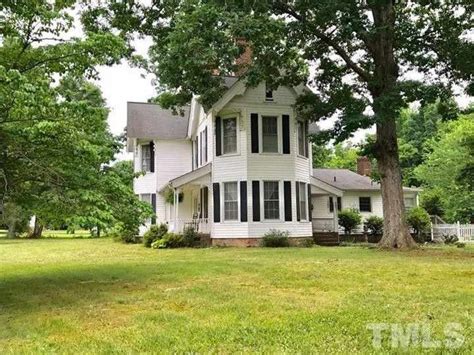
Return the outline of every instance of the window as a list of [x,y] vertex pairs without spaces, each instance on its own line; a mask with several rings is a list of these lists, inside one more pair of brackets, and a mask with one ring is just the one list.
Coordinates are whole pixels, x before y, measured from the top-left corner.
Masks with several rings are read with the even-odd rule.
[[273,101],[273,90],[271,90],[266,84],[265,89],[265,101]]
[[238,220],[238,191],[237,182],[225,182],[224,185],[224,220]]
[[141,146],[141,170],[144,172],[150,172],[151,170],[151,148],[149,144],[147,144]]
[[262,116],[262,152],[278,152],[278,121],[277,117],[269,116]]
[[197,168],[199,164],[198,155],[198,138],[196,137],[194,141],[194,163],[195,169]]
[[149,203],[151,205],[152,201],[151,203],[151,194],[141,194],[140,196],[140,200],[144,202]]
[[359,210],[362,212],[371,212],[371,198],[369,197],[359,197]]
[[264,219],[280,219],[279,208],[279,181],[265,181],[264,184]]
[[307,194],[306,184],[302,182],[297,182],[299,185],[299,192],[300,216],[301,220],[306,220],[307,218],[306,196]]
[[299,155],[307,157],[307,140],[306,133],[305,122],[301,121],[298,121],[298,151]]
[[201,141],[202,147],[202,158],[203,164],[207,163],[208,159],[208,153],[207,155],[208,146],[207,148],[208,142],[207,131],[207,127],[203,130],[202,135]]
[[237,153],[237,120],[234,116],[234,118],[227,118],[223,120],[223,154]]
[[404,200],[405,208],[410,208],[415,206],[415,198],[411,198],[413,197],[409,198],[405,198]]
[[[329,197],[329,211],[332,212],[334,211],[333,198],[334,197]],[[340,211],[341,211],[342,205],[341,197],[337,197],[337,210]]]

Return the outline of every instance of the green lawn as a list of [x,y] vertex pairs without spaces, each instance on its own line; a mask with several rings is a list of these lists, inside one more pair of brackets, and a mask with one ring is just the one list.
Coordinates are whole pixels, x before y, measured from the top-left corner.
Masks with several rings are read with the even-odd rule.
[[[443,330],[448,322],[460,323],[466,340],[458,352],[473,353],[474,271],[474,249],[441,248],[408,252],[386,252],[359,247],[267,249],[254,248],[248,249],[223,248],[213,249],[150,250],[138,245],[122,245],[107,239],[49,239],[38,240],[0,240],[0,352],[44,353],[137,352],[288,352],[363,353],[380,351],[372,347],[371,332],[365,328],[368,323],[396,323],[404,326],[415,321],[431,328],[432,338],[444,339]],[[384,335],[383,350],[391,352],[390,343]],[[442,349],[429,350],[440,353]],[[409,348],[418,351],[422,348]]]

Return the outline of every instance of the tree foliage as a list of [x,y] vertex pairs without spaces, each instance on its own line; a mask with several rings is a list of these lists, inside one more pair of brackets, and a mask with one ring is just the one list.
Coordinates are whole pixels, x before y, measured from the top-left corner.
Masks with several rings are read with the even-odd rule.
[[105,227],[118,220],[127,217],[125,211],[111,205],[111,200],[122,198],[132,201],[133,193],[110,171],[105,170],[105,166],[121,148],[120,140],[109,132],[107,124],[108,109],[99,89],[88,80],[97,77],[96,66],[117,64],[127,53],[127,47],[123,39],[106,31],[86,32],[84,36],[74,37],[69,33],[73,28],[74,20],[70,13],[76,1],[30,1],[26,2],[8,1],[0,4],[0,152],[0,195],[2,203],[13,204],[32,215],[37,215],[37,220],[43,223],[74,220],[83,225]]
[[432,151],[421,165],[415,169],[415,174],[423,183],[425,190],[424,194],[434,195],[440,202],[446,219],[451,222],[459,221],[469,222],[474,220],[474,191],[472,187],[472,168],[474,164],[474,114],[462,116],[457,120],[444,124],[439,133],[428,142],[428,147]]
[[329,168],[348,169],[352,171],[357,171],[357,158],[361,156],[360,149],[357,147],[349,143],[343,144],[344,143],[339,143],[332,147],[313,145],[313,167],[318,168]]

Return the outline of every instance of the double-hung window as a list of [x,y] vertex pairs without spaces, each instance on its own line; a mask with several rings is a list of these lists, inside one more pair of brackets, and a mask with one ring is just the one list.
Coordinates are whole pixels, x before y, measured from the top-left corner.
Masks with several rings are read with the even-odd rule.
[[223,145],[223,154],[229,154],[237,152],[237,120],[234,116],[233,118],[229,118],[223,119],[222,137]]
[[306,184],[302,182],[297,182],[299,185],[299,204],[300,216],[301,220],[306,220],[307,218],[307,209],[306,205],[307,201],[307,191]]
[[369,197],[359,197],[359,210],[362,212],[371,212],[371,198]]
[[141,171],[144,172],[150,172],[151,170],[151,148],[149,144],[144,144],[146,145],[141,145]]
[[262,116],[262,152],[278,152],[278,118],[274,116]]
[[307,157],[307,140],[306,127],[305,122],[301,121],[298,121],[297,127],[298,139],[298,152],[300,156],[304,156]]
[[266,219],[275,220],[280,219],[279,206],[279,181],[264,181],[264,218]]
[[237,182],[224,182],[224,220],[238,220],[238,187]]

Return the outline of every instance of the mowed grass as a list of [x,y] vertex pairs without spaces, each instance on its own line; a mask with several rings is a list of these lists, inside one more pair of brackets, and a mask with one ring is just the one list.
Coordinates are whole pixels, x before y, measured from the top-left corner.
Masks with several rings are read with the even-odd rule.
[[[138,245],[123,245],[107,239],[50,239],[39,240],[0,240],[0,353],[52,353],[212,352],[227,353],[236,352],[363,353],[404,350],[392,349],[386,331],[382,349],[373,349],[368,323],[397,323],[403,326],[416,322],[430,327],[432,339],[444,340],[443,328],[450,322],[460,323],[465,344],[455,352],[473,353],[474,263],[474,249],[440,248],[407,252],[386,252],[359,247],[265,249],[259,248],[240,249],[230,248],[151,250]],[[440,352],[447,349],[424,349],[420,346],[408,350]]]

